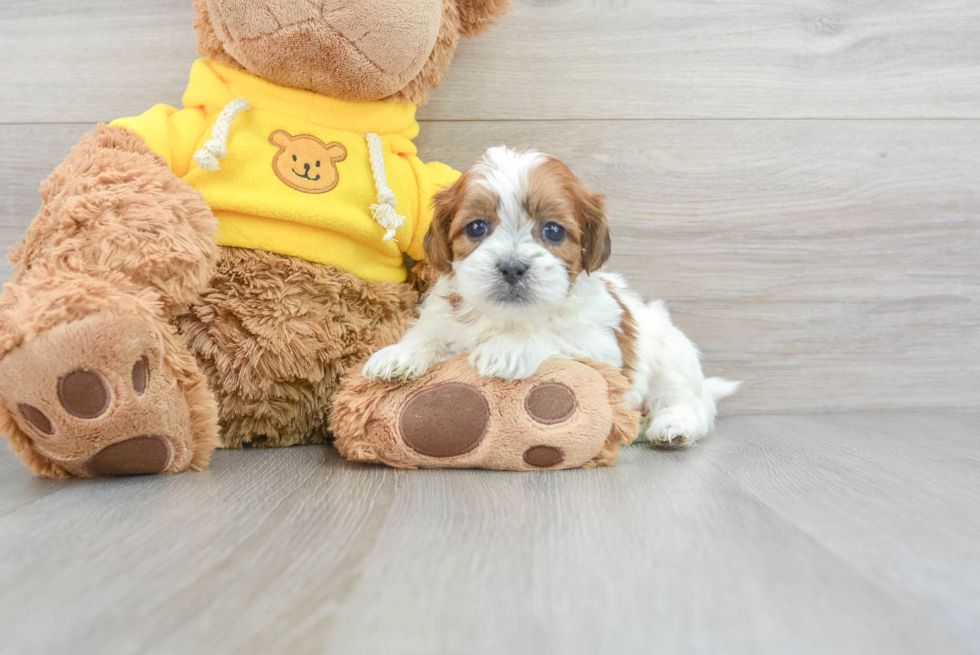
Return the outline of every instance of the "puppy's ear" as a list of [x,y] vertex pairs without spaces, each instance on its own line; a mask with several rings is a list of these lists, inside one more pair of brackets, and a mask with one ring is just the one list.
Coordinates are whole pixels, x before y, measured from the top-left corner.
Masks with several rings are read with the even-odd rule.
[[585,272],[590,274],[599,270],[608,260],[611,254],[611,240],[605,212],[605,200],[603,195],[589,190],[578,182],[573,186],[572,191],[577,217],[582,233],[581,243],[582,249],[582,265]]
[[455,183],[436,194],[433,201],[433,218],[423,243],[426,264],[435,270],[443,273],[451,271],[453,254],[450,233],[452,222],[457,213],[465,191],[465,173]]
[[497,22],[510,8],[510,0],[456,0],[460,19],[460,34],[465,37],[471,37],[484,31]]

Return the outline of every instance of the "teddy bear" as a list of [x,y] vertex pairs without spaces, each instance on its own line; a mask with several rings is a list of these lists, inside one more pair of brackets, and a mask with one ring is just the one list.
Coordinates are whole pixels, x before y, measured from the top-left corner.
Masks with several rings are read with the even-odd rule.
[[83,138],[41,187],[42,208],[11,256],[13,274],[0,299],[0,432],[33,473],[52,478],[168,473],[203,469],[214,447],[269,447],[323,442],[326,437],[332,399],[345,372],[379,348],[396,342],[413,316],[418,297],[405,261],[421,260],[433,195],[459,175],[448,166],[419,160],[413,141],[419,130],[414,113],[444,77],[459,38],[483,32],[508,10],[507,0],[194,0],[200,58],[193,66],[181,109],[159,104],[142,115],[101,124]]

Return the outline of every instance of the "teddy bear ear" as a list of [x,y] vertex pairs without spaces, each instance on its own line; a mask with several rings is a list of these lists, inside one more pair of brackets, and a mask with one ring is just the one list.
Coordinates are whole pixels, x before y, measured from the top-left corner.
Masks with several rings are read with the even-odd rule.
[[456,0],[460,21],[460,34],[465,37],[471,37],[484,31],[497,22],[510,8],[510,0]]
[[269,142],[274,145],[283,148],[287,147],[293,140],[293,137],[285,131],[281,130],[277,130],[269,136]]
[[327,154],[331,160],[337,162],[344,161],[347,157],[347,150],[342,144],[335,142],[327,145]]

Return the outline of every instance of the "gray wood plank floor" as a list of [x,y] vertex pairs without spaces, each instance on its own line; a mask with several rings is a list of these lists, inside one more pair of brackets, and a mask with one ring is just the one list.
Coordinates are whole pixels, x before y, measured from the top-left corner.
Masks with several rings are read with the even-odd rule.
[[724,417],[710,439],[686,452],[662,452],[630,446],[615,469],[531,474],[464,471],[403,472],[342,462],[331,448],[219,452],[206,473],[136,479],[58,482],[35,479],[7,453],[0,455],[0,648],[9,653],[442,653],[980,653],[980,414],[857,413],[822,416]]

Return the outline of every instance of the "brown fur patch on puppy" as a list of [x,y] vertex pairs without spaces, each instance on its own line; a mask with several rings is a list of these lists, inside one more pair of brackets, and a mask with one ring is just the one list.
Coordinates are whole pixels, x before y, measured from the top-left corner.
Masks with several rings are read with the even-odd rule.
[[[545,161],[530,171],[523,206],[528,215],[536,224],[534,235],[537,241],[551,250],[553,254],[564,262],[571,282],[582,271],[589,273],[599,270],[611,255],[611,240],[606,220],[603,196],[588,189],[563,162],[549,155]],[[541,237],[541,231],[548,222],[555,222],[565,228],[566,238],[559,244],[552,243]]]
[[458,294],[452,294],[445,298],[449,304],[454,311],[458,311],[461,307],[464,301],[463,297]]
[[[527,188],[522,202],[523,208],[531,220],[535,223],[534,232],[535,239],[551,251],[556,257],[564,262],[571,284],[584,267],[584,260],[582,250],[583,226],[576,207],[575,194],[582,192],[577,188],[582,186],[567,167],[557,159],[549,157],[545,162],[532,169],[528,175]],[[557,223],[565,229],[565,238],[559,245],[542,238],[542,229],[550,222]]]
[[465,172],[454,184],[441,192],[434,198],[434,217],[424,241],[424,246],[427,262],[438,271],[443,273],[451,271],[453,262],[462,260],[479,246],[479,241],[474,241],[466,235],[465,228],[471,222],[479,219],[486,221],[492,232],[500,222],[497,211],[499,199],[493,192],[483,185],[473,183],[473,173],[471,168]]
[[224,248],[215,277],[196,303],[177,322],[217,398],[223,447],[236,448],[248,443],[262,448],[324,442],[332,397],[347,369],[382,347],[396,343],[414,316],[418,293],[407,284],[367,281],[341,269],[282,255],[245,249]]
[[428,260],[422,260],[413,263],[409,273],[408,283],[422,294],[428,291],[431,286],[442,274],[439,270],[432,266]]
[[630,377],[636,370],[639,359],[638,347],[639,333],[639,327],[635,317],[620,297],[611,283],[607,282],[606,288],[622,310],[619,328],[617,332],[617,341],[622,357],[624,374]]

